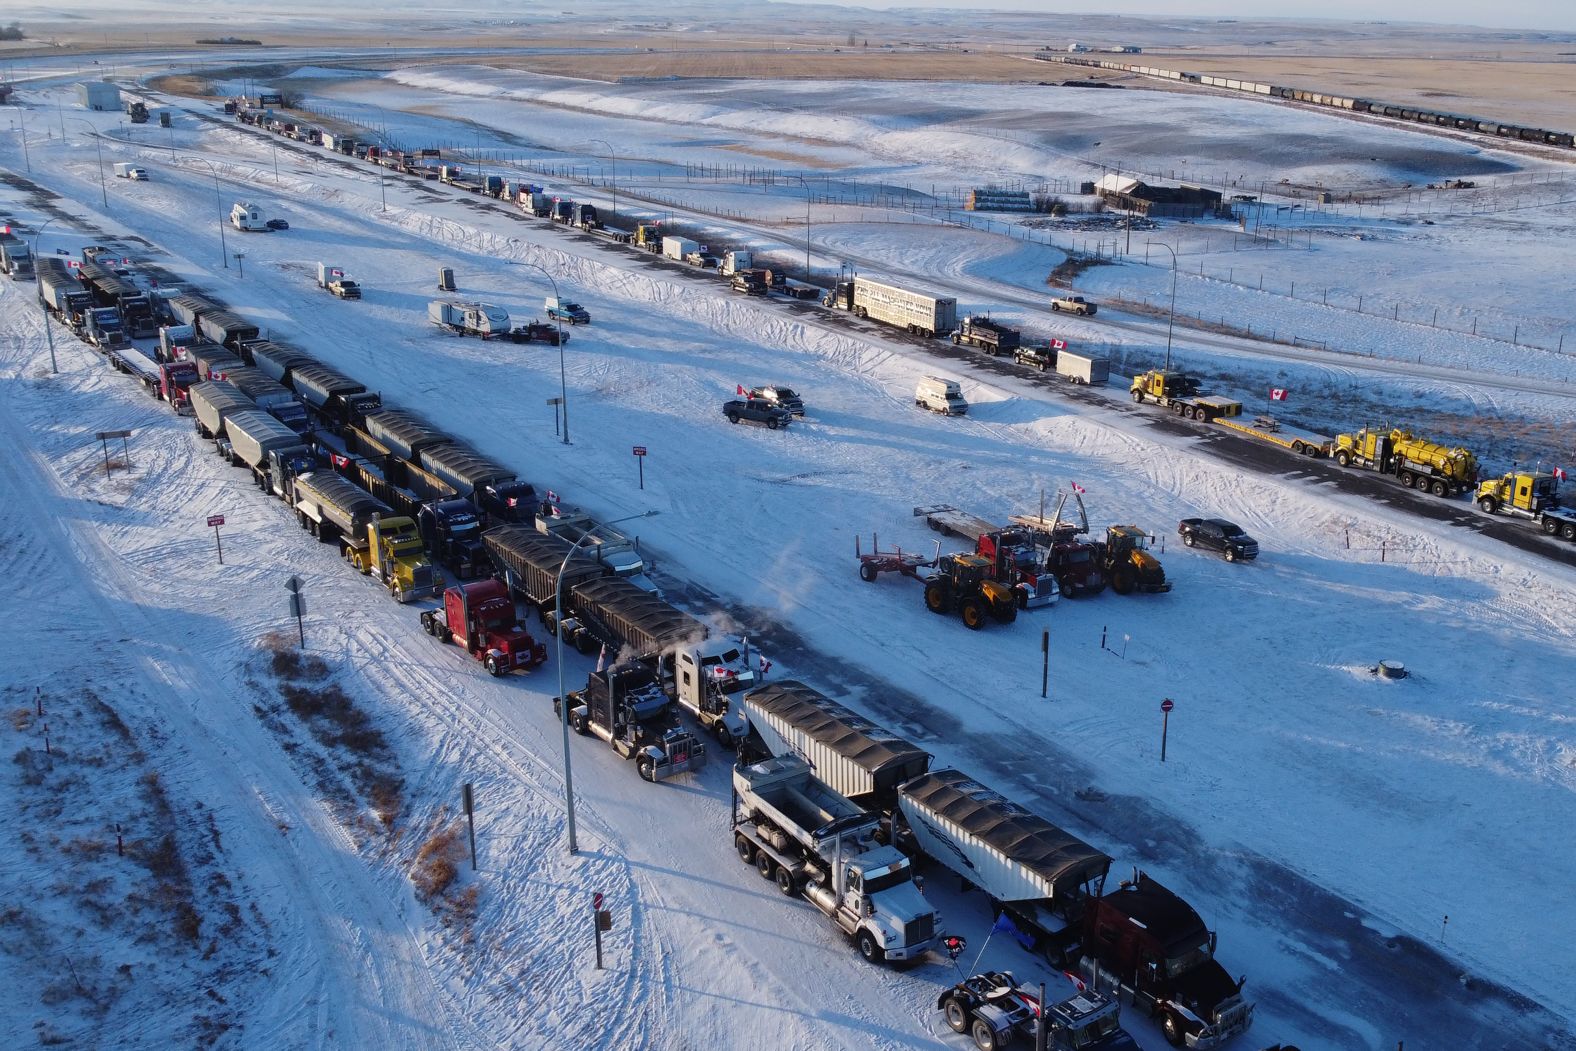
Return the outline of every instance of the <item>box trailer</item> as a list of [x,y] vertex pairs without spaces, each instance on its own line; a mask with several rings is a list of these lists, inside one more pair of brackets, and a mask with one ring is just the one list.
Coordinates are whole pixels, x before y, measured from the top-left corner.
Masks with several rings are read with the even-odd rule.
[[866,317],[927,337],[949,334],[957,327],[957,299],[950,297],[937,297],[857,277],[851,280],[841,282],[823,298],[823,305],[847,310],[862,318]]
[[1057,352],[1055,371],[1075,383],[1100,386],[1108,384],[1110,370],[1109,359],[1062,349]]
[[689,255],[700,253],[700,245],[695,241],[686,238],[670,236],[663,236],[662,241],[662,254],[666,258],[683,262]]

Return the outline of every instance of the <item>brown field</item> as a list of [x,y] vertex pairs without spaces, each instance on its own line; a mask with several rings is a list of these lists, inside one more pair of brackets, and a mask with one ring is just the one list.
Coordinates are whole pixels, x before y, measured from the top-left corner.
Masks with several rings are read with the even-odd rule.
[[1015,55],[957,50],[898,50],[847,48],[810,51],[755,50],[659,51],[607,54],[573,54],[508,56],[491,60],[487,63],[547,74],[612,81],[623,78],[836,79],[995,82],[1033,82],[1083,75]]

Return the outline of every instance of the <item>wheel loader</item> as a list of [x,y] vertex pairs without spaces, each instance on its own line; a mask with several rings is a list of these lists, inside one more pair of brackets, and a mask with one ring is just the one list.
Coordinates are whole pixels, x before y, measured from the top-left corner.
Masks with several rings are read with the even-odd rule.
[[1119,594],[1168,592],[1172,585],[1166,578],[1162,564],[1149,550],[1150,537],[1143,529],[1132,525],[1112,525],[1107,527],[1106,539],[1099,547],[1102,567],[1113,590]]
[[980,630],[989,616],[1002,623],[1010,623],[1017,618],[1017,602],[1015,592],[1011,586],[991,578],[992,566],[989,560],[973,554],[946,554],[939,559],[934,576],[927,580],[924,594],[926,606],[934,613],[945,614],[955,611],[970,630]]

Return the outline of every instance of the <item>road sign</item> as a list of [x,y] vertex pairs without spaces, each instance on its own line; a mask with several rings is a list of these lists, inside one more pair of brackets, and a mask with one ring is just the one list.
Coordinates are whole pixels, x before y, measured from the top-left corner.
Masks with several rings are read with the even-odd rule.
[[602,910],[604,898],[602,893],[596,892],[593,896],[593,908],[598,911]]
[[553,406],[562,404],[563,399],[558,397],[546,399],[546,404]]
[[225,525],[225,517],[222,515],[212,515],[207,518],[207,527],[218,527]]
[[1174,709],[1174,702],[1168,698],[1162,701],[1161,708],[1162,711],[1168,713]]
[[301,579],[297,576],[292,575],[286,582],[285,588],[293,593],[299,593],[302,585]]
[[110,431],[97,432],[97,438],[102,441],[120,438],[127,438],[133,433],[129,430],[114,430]]
[[647,449],[643,446],[633,446],[633,455],[639,457],[643,457],[647,455]]

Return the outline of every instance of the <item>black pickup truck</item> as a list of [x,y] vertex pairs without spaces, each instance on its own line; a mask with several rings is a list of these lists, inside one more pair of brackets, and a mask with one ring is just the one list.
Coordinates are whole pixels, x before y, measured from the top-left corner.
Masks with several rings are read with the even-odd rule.
[[1015,361],[1019,364],[1037,368],[1043,371],[1056,368],[1057,351],[1045,345],[1024,345],[1017,348],[1014,354]]
[[765,401],[753,399],[733,400],[724,403],[723,412],[731,424],[736,424],[743,420],[748,420],[764,423],[768,429],[786,428],[792,420],[792,414]]
[[1220,551],[1228,562],[1244,561],[1256,558],[1259,552],[1258,542],[1233,523],[1220,519],[1188,518],[1179,523],[1178,531],[1185,545],[1190,547],[1199,546]]

